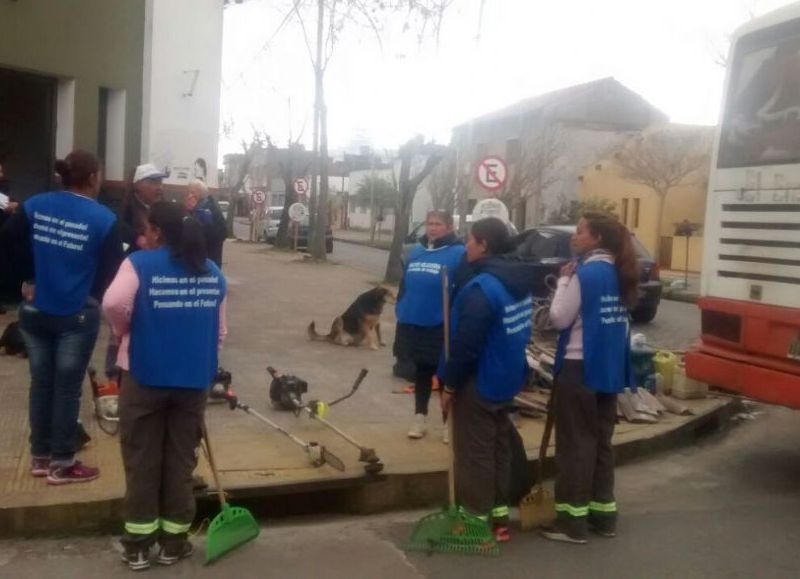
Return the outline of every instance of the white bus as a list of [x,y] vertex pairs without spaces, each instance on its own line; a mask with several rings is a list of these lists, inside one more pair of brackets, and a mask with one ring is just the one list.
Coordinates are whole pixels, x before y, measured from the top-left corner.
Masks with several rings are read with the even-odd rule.
[[701,292],[702,336],[696,347],[686,354],[686,370],[689,377],[767,402],[800,408],[800,1],[745,24],[733,35],[729,57],[723,110],[715,142],[708,193]]

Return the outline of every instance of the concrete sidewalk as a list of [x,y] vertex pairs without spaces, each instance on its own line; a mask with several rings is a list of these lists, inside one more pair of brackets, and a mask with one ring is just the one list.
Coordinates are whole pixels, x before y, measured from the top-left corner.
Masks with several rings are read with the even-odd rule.
[[[229,281],[228,339],[221,357],[222,365],[233,373],[235,391],[240,398],[302,438],[322,443],[344,460],[348,469],[342,474],[328,466],[312,467],[303,451],[256,419],[222,405],[210,405],[206,416],[224,486],[234,498],[270,497],[277,512],[288,512],[291,495],[337,492],[344,510],[364,512],[428,504],[442,500],[446,493],[445,474],[448,454],[434,417],[438,415],[435,399],[432,403],[432,430],[427,438],[414,442],[404,436],[412,416],[413,396],[397,393],[406,383],[391,376],[391,346],[375,352],[364,348],[345,348],[307,340],[306,328],[313,319],[324,332],[334,317],[346,309],[353,297],[368,287],[370,275],[345,266],[307,263],[296,255],[268,249],[262,244],[226,243],[224,269]],[[40,533],[73,533],[77,531],[119,530],[124,481],[117,438],[101,433],[93,419],[87,382],[81,416],[94,441],[78,458],[101,468],[101,478],[91,483],[52,488],[29,475],[27,411],[28,365],[24,359],[0,357],[0,422],[4,433],[0,441],[0,536]],[[328,418],[367,446],[374,447],[387,468],[377,477],[367,477],[357,459],[359,451],[306,417],[271,410],[268,403],[267,364],[309,381],[308,399],[331,400],[347,392],[361,367],[370,372],[355,397],[332,409]],[[697,417],[668,416],[656,425],[619,424],[615,438],[620,460],[694,440],[697,433],[717,426],[731,406],[720,399],[691,402]],[[523,418],[522,434],[531,457],[535,456],[544,421]],[[382,324],[384,338],[390,346],[394,336],[395,320],[390,306]],[[94,363],[101,368],[107,336],[105,330],[98,341]],[[208,482],[212,480],[203,460],[199,469]],[[11,313],[0,316],[2,326],[16,317]]]

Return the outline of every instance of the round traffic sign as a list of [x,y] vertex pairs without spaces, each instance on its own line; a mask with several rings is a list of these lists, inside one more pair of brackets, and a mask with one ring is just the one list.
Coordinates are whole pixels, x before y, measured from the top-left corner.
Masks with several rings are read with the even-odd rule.
[[251,195],[252,200],[254,204],[261,205],[266,202],[266,193],[262,190],[259,189],[254,191]]
[[299,195],[303,195],[308,192],[309,184],[308,180],[304,178],[298,178],[294,180],[293,184],[295,192]]
[[291,220],[298,223],[302,221],[307,217],[308,213],[308,208],[303,204],[298,202],[293,204],[289,207],[289,216]]
[[501,201],[495,198],[489,198],[479,201],[475,206],[472,213],[472,220],[473,222],[490,217],[495,217],[507,224],[509,221],[509,211],[505,204]]
[[507,166],[505,162],[501,157],[495,156],[489,156],[479,161],[476,168],[476,178],[480,186],[489,191],[496,192],[500,190],[505,186],[508,174]]

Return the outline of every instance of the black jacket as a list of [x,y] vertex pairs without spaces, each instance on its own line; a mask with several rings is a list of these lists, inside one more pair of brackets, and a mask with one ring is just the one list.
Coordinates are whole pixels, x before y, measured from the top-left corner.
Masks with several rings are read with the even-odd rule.
[[468,292],[461,297],[458,306],[458,329],[451,337],[451,348],[449,360],[445,366],[444,384],[457,390],[465,385],[469,378],[477,373],[477,366],[485,340],[495,319],[495,314],[492,310],[488,300],[480,287],[474,286],[464,290],[465,285],[474,277],[482,273],[488,273],[495,276],[515,299],[520,300],[531,294],[532,281],[536,275],[544,275],[541,266],[523,261],[513,256],[492,256],[465,265],[456,274],[456,286],[454,302],[461,292]]

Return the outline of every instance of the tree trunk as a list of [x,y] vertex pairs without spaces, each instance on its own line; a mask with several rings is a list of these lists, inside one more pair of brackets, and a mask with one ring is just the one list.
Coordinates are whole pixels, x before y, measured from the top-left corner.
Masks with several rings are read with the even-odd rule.
[[329,219],[329,192],[328,163],[327,113],[324,101],[324,89],[320,75],[319,93],[322,104],[320,115],[320,175],[319,192],[317,200],[316,215],[312,238],[309,242],[312,257],[319,261],[325,261],[327,257],[326,246],[326,235]]
[[655,229],[655,249],[654,253],[656,262],[663,266],[669,268],[672,264],[661,264],[661,247],[662,225],[665,202],[668,190],[662,192],[658,191],[655,191],[657,196],[657,215]]
[[420,184],[433,170],[443,157],[439,154],[432,154],[428,158],[424,167],[417,175],[411,178],[411,166],[415,157],[416,149],[412,147],[408,147],[400,153],[401,162],[398,192],[398,199],[395,216],[395,225],[385,277],[385,281],[392,283],[399,283],[403,276],[402,249],[409,231],[409,220],[415,194]]
[[288,175],[284,178],[285,196],[283,208],[276,237],[275,246],[281,248],[289,248],[291,245],[291,240],[289,234],[289,208],[296,200],[296,194],[294,190],[294,164],[290,159]]
[[405,240],[408,235],[408,226],[411,204],[408,199],[409,191],[409,182],[411,163],[413,156],[402,156],[398,188],[398,196],[394,232],[384,280],[391,283],[399,283],[403,276],[402,250]]

